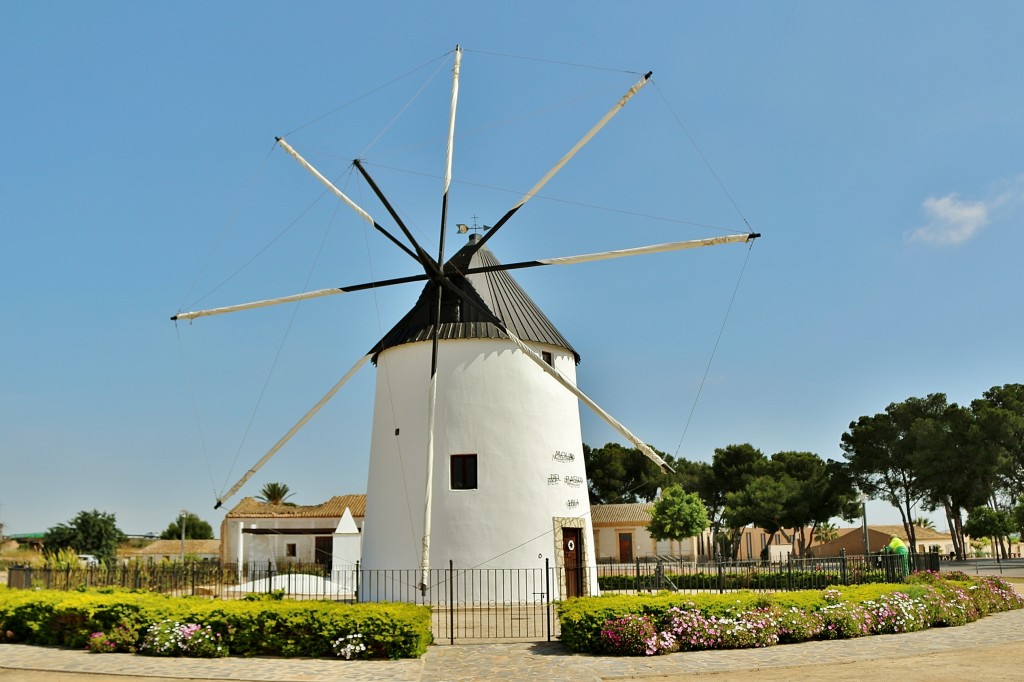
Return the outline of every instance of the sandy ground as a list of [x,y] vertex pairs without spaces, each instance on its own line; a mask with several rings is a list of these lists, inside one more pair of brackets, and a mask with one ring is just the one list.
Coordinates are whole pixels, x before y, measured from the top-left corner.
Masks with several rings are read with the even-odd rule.
[[[915,682],[962,682],[966,680],[983,680],[987,681],[1024,679],[1024,642],[1016,644],[969,648],[959,652],[945,652],[835,664],[764,668],[729,672],[635,678],[655,682],[671,680],[708,679],[714,682],[732,682],[754,679],[765,682],[806,682],[826,680],[859,680]],[[0,680],[7,680],[0,675]]]

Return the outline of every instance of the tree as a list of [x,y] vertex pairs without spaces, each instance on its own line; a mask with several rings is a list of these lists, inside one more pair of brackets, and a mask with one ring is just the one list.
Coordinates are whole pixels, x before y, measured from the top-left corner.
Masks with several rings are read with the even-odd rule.
[[863,416],[851,424],[841,438],[841,447],[848,462],[850,472],[858,488],[870,497],[883,499],[898,509],[911,546],[916,546],[916,536],[911,521],[914,507],[927,499],[928,492],[921,479],[922,466],[928,455],[935,452],[936,434],[941,432],[934,423],[934,419],[940,419],[947,408],[946,394],[936,393],[923,398],[909,398],[903,402],[890,404],[884,412],[871,416]]
[[843,463],[823,460],[814,452],[778,452],[760,466],[760,473],[748,480],[744,487],[727,495],[727,518],[731,527],[752,524],[762,529],[770,536],[787,528],[794,529],[800,553],[804,554],[808,545],[808,527],[812,537],[818,525],[843,514],[845,509],[856,496],[852,482]]
[[972,401],[971,409],[977,415],[979,435],[984,443],[995,450],[999,459],[998,474],[1010,500],[1017,501],[1024,493],[1024,384],[1006,384],[993,387],[983,393],[982,398]]
[[856,505],[857,494],[846,463],[823,459],[815,453],[805,452],[780,452],[772,455],[770,468],[776,475],[788,477],[793,483],[788,499],[787,512],[782,518],[784,527],[798,529],[800,555],[804,554],[808,545],[807,527],[813,535],[820,524],[827,523],[830,519],[847,514],[851,506]]
[[738,528],[751,524],[764,530],[767,535],[772,536],[787,525],[785,520],[792,503],[793,490],[796,488],[795,481],[786,475],[776,476],[768,473],[750,478],[742,489],[727,493],[725,518],[727,527]]
[[273,482],[264,485],[257,496],[257,498],[269,504],[294,506],[294,503],[289,503],[286,500],[294,495],[286,484]]
[[741,529],[747,522],[740,522],[741,515],[731,514],[728,505],[728,494],[744,489],[749,480],[761,473],[763,467],[767,460],[762,452],[748,444],[735,444],[715,449],[710,468],[703,470],[698,492],[707,507],[712,537],[712,545],[717,556],[719,552],[734,559],[739,549],[739,540]]
[[1015,527],[1014,530],[1024,538],[1024,498],[1021,498],[1011,512],[1013,521]]
[[816,528],[813,534],[814,540],[820,543],[825,543],[830,542],[838,537],[838,528],[830,522],[824,522]]
[[968,519],[964,524],[964,531],[973,538],[989,538],[1002,549],[1005,559],[1005,548],[1002,542],[1003,538],[1013,532],[1015,523],[1011,514],[1007,512],[993,509],[987,506],[980,506],[970,511]]
[[[185,519],[185,539],[205,540],[214,539],[213,531],[210,524],[202,520],[195,514],[189,513]],[[173,520],[169,525],[160,535],[160,539],[167,540],[182,539],[182,532],[180,516]]]
[[112,514],[94,510],[90,512],[82,511],[73,519],[65,524],[59,524],[48,529],[43,538],[43,545],[47,553],[55,553],[62,549],[71,549],[80,554],[92,554],[102,561],[112,561],[115,557],[118,546],[124,541],[126,535],[116,526],[116,517]]
[[917,516],[912,522],[915,527],[921,528],[934,531],[935,529],[935,524],[930,518],[922,516]]
[[696,536],[709,527],[709,521],[705,504],[697,494],[685,491],[680,485],[672,485],[662,491],[662,496],[654,502],[651,512],[651,520],[647,527],[651,537],[657,540],[680,540]]
[[[583,449],[584,461],[588,478],[588,491],[591,504],[607,504],[628,503],[653,500],[663,476],[659,468],[637,449],[625,447],[616,443],[608,443],[599,448],[592,448],[584,443]],[[662,453],[658,453],[672,466],[671,458]]]
[[924,508],[928,510],[943,508],[953,541],[954,550],[960,559],[966,556],[963,517],[968,510],[987,503],[998,480],[998,450],[987,442],[982,430],[982,422],[991,422],[991,416],[983,416],[975,410],[950,404],[938,414],[930,418],[918,420],[914,427],[917,444],[916,458],[920,485],[925,493]]

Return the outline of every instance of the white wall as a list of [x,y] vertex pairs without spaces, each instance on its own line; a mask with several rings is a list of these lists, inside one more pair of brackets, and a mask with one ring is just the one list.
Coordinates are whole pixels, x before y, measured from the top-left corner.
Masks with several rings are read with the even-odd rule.
[[[546,557],[554,567],[561,552],[555,518],[576,518],[582,528],[588,566],[595,565],[577,399],[506,340],[444,340],[439,347],[439,359],[430,556],[432,568],[447,567],[451,558],[459,568],[542,568]],[[419,568],[421,555],[426,473],[428,391],[431,343],[425,342],[394,347],[379,355],[363,550],[364,566],[377,569]],[[453,454],[477,454],[478,490],[451,490],[448,458]],[[553,353],[555,366],[575,381],[575,358],[563,348],[535,346]],[[596,576],[590,589],[596,593]]]
[[[278,562],[293,563],[315,563],[315,540],[313,536],[288,534],[289,535],[243,533],[241,540],[243,548],[243,563],[266,565],[269,560],[276,566]],[[224,550],[222,560],[227,563],[237,563],[239,558],[238,549],[240,527],[262,529],[282,529],[329,528],[333,531],[341,517],[330,518],[283,518],[229,519],[225,525],[225,531],[222,539]],[[296,544],[296,557],[292,558],[286,557],[286,544]]]

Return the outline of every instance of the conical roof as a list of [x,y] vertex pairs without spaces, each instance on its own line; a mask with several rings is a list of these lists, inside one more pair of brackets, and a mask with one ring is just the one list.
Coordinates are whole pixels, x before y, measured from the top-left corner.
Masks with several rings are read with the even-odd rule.
[[[479,235],[471,235],[469,242],[446,263],[445,271],[452,283],[478,304],[472,305],[450,291],[443,291],[440,324],[437,337],[443,340],[455,339],[508,338],[490,320],[484,309],[501,320],[510,331],[523,341],[547,344],[563,348],[571,352],[578,364],[581,357],[507,271],[493,271],[462,275],[466,269],[501,265],[486,245],[479,245]],[[433,334],[437,297],[437,283],[428,282],[414,306],[371,350],[374,362],[381,351],[398,345],[430,340]]]

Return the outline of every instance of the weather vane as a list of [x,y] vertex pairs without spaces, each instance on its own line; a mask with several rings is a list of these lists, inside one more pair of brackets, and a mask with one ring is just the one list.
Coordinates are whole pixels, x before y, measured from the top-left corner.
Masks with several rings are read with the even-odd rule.
[[491,229],[490,226],[482,225],[484,226],[478,226],[477,222],[478,216],[476,215],[471,216],[473,222],[472,226],[462,223],[456,223],[458,234],[465,234],[471,230],[477,233]]

